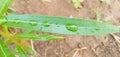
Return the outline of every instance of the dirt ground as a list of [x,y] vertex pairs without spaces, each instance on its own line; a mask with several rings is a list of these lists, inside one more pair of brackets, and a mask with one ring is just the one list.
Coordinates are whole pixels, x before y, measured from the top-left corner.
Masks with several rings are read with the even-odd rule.
[[[120,44],[119,40],[120,34],[118,33],[113,35],[112,34],[103,36],[65,36],[65,38],[61,40],[55,41],[34,41],[34,47],[37,53],[36,57],[120,57]],[[66,0],[49,0],[45,2],[41,2],[41,0],[15,0],[15,1],[11,8],[15,10],[17,13],[22,14],[35,14],[48,15],[55,16],[74,17],[80,18],[91,19],[96,20],[96,16],[95,11],[98,11],[98,8],[101,8],[101,16],[100,21],[105,21],[103,20],[109,19],[110,23],[117,26],[120,26],[120,0],[111,0],[110,4],[102,4],[101,5],[100,0],[85,0],[83,3],[83,7],[82,9],[78,9],[74,8],[73,3],[70,3]]]

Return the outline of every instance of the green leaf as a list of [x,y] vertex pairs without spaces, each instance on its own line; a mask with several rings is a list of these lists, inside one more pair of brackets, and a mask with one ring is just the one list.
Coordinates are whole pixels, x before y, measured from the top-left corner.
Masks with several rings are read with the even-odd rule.
[[20,57],[28,57],[24,50],[19,46],[17,44],[16,47],[20,55]]
[[0,39],[0,57],[15,57],[7,46],[1,38]]
[[54,40],[58,40],[63,38],[64,37],[50,35],[46,34],[41,34],[37,35],[33,34],[18,34],[12,37],[15,37],[13,38],[20,39],[33,40],[41,40],[45,41]]
[[100,35],[113,33],[120,32],[120,28],[117,27],[113,25],[111,25],[107,23],[96,21],[92,20],[88,20],[76,18],[72,18],[58,17],[51,16],[35,15],[8,15],[7,17],[6,15],[6,20],[0,20],[0,25],[8,26],[13,27],[19,28],[23,28],[27,30],[32,30],[44,32],[56,33],[60,34],[64,34],[79,35],[89,35],[87,36],[94,35]]
[[8,9],[7,12],[11,14],[16,14],[16,12],[14,10],[10,9]]
[[8,46],[8,44],[12,44],[13,43],[11,39],[7,39],[4,41]]
[[12,3],[14,0],[0,0],[0,17],[3,17],[6,12],[8,8]]

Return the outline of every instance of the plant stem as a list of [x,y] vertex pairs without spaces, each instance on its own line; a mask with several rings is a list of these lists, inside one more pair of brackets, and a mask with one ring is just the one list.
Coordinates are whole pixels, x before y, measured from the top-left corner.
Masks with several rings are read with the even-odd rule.
[[7,38],[10,38],[10,34],[8,30],[8,27],[7,26],[3,26],[3,29],[5,33]]

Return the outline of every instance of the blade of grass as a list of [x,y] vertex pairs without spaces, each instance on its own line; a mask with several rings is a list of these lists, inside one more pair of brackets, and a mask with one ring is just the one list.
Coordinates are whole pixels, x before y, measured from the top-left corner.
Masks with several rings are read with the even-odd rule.
[[19,53],[20,57],[28,57],[24,50],[19,46],[17,44],[16,47]]
[[3,26],[3,29],[5,33],[6,38],[10,38],[10,34],[8,30],[8,27],[7,26]]
[[119,32],[120,30],[120,28],[117,27],[113,25],[106,23],[93,20],[88,20],[76,18],[72,18],[58,17],[51,16],[35,15],[8,15],[7,17],[6,15],[6,20],[0,20],[1,24],[0,25],[8,26],[13,27],[19,28],[23,28],[27,30],[32,30],[44,32],[56,33],[61,34],[65,34],[80,35],[89,35],[87,36],[94,35],[101,35],[106,34]]
[[0,37],[0,57],[15,57],[7,46]]
[[7,12],[11,14],[17,14],[14,10],[10,9],[8,9]]
[[59,40],[63,38],[64,37],[50,35],[46,34],[41,34],[37,35],[33,34],[18,34],[14,36],[13,37],[13,38],[20,39],[33,40],[41,40],[46,41],[55,40]]
[[0,18],[4,16],[8,8],[12,3],[14,0],[0,0]]

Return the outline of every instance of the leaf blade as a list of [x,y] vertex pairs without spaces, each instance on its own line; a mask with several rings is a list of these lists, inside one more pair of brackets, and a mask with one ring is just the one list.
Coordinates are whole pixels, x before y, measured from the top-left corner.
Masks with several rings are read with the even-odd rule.
[[14,0],[0,0],[0,17],[4,16],[4,15],[6,12],[8,8],[12,3]]
[[56,33],[61,34],[65,34],[80,35],[89,35],[87,36],[94,35],[101,35],[106,34],[119,32],[120,30],[120,28],[117,27],[113,25],[111,25],[107,23],[100,22],[92,20],[88,20],[75,18],[71,18],[59,17],[50,16],[36,15],[10,15],[6,16],[7,20],[0,20],[1,23],[3,22],[7,22],[5,24],[0,24],[2,25],[11,26],[9,27],[23,28],[29,30],[33,30],[45,32]]
[[9,8],[8,8],[7,12],[11,14],[17,14],[15,11]]
[[13,38],[20,39],[33,40],[39,40],[46,41],[55,40],[59,40],[63,38],[64,37],[50,35],[46,34],[41,34],[37,35],[33,34],[18,34],[14,36],[13,37]]
[[0,57],[15,57],[10,50],[3,41],[4,40],[0,39]]
[[20,57],[28,57],[24,50],[19,46],[17,44],[16,47],[19,53]]

